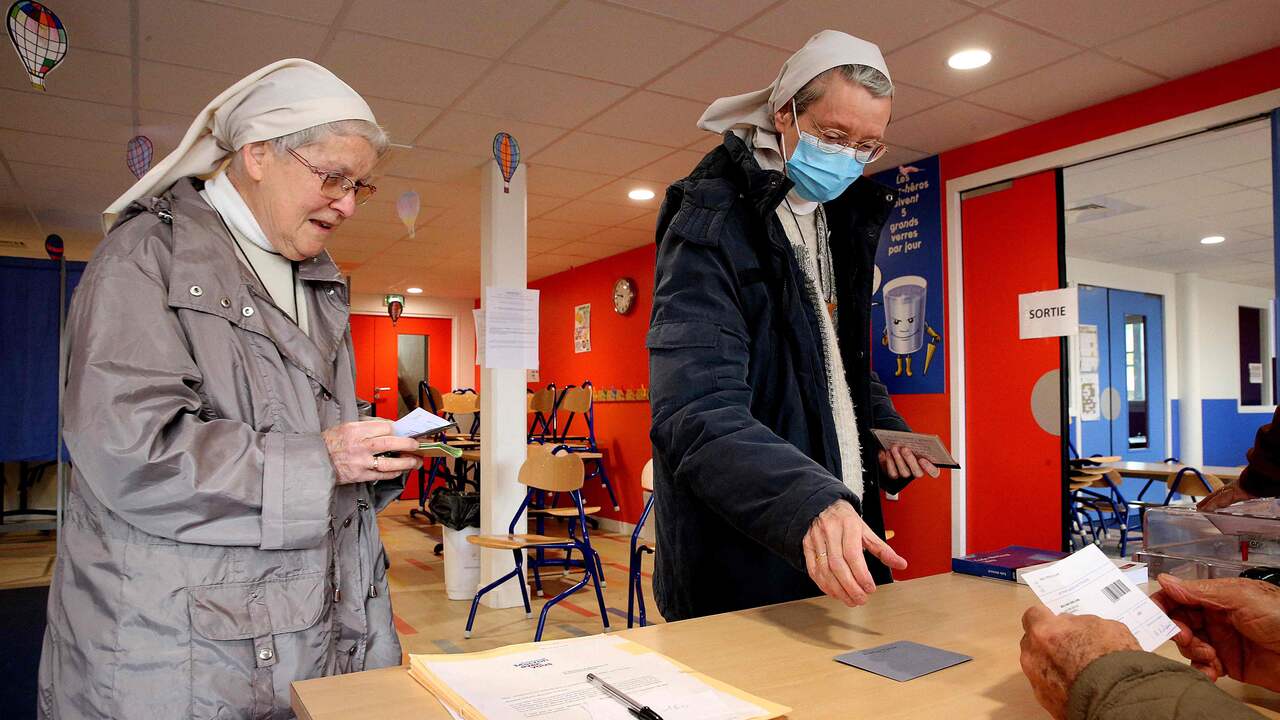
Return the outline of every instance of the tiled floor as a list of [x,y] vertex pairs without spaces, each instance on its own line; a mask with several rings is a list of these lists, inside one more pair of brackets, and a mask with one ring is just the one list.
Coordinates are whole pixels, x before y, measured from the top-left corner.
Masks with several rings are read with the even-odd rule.
[[[389,573],[393,605],[404,651],[414,653],[473,651],[532,640],[542,603],[581,577],[580,572],[565,578],[559,569],[544,570],[545,599],[533,597],[534,620],[527,620],[522,607],[499,610],[481,607],[478,612],[475,631],[471,639],[462,638],[470,601],[450,601],[445,594],[443,560],[432,553],[442,530],[407,515],[415,501],[400,501],[392,504],[379,518],[381,533],[392,563]],[[49,584],[55,546],[52,537],[36,533],[0,534],[0,589]],[[604,592],[612,629],[626,627],[627,575],[629,536],[598,532],[592,534],[593,544],[602,557],[607,585]],[[602,632],[602,626],[593,594],[588,586],[550,610],[544,639],[561,638]],[[662,622],[651,593],[652,556],[646,556],[644,586],[649,622]]]

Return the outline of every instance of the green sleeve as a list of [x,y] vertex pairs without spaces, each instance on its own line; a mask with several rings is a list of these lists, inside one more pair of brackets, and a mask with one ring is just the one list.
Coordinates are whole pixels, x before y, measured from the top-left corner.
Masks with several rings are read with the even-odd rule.
[[1145,652],[1122,651],[1108,654],[1090,663],[1077,678],[1070,690],[1067,712],[1067,720],[1114,720],[1137,718],[1144,720],[1260,720],[1262,716],[1215,686],[1204,674],[1188,665]]

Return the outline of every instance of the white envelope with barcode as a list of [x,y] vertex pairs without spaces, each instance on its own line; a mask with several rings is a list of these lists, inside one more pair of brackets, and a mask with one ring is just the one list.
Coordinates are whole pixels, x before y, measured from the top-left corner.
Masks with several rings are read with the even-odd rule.
[[1125,576],[1117,566],[1094,544],[1087,547],[1045,568],[1024,574],[1026,581],[1042,602],[1055,614],[1094,615],[1126,624],[1144,650],[1152,651],[1177,634],[1178,628],[1154,602]]

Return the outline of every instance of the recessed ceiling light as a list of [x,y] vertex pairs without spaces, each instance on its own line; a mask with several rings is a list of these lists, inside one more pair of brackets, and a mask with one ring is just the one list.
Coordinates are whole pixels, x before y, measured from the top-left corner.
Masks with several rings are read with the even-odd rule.
[[421,294],[423,291],[423,289],[419,287],[410,287],[405,290],[410,294]]
[[1225,237],[1218,235],[1203,237],[1200,241],[1201,244],[1206,245],[1213,245],[1225,242]]
[[655,194],[652,190],[644,188],[639,188],[631,190],[627,195],[631,199],[641,201],[649,200],[654,198]]
[[990,52],[982,49],[970,49],[955,53],[948,60],[948,64],[951,68],[961,70],[969,70],[979,68],[988,64],[992,57]]

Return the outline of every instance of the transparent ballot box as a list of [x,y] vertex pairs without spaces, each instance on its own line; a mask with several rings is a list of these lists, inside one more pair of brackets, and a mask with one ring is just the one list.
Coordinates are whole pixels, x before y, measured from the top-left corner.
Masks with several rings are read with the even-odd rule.
[[1143,549],[1134,555],[1134,559],[1148,564],[1150,577],[1154,579],[1159,573],[1169,573],[1185,579],[1234,577],[1251,568],[1280,567],[1280,499],[1261,499],[1233,505],[1213,512],[1198,512],[1193,508],[1163,507],[1150,509],[1144,516]]

